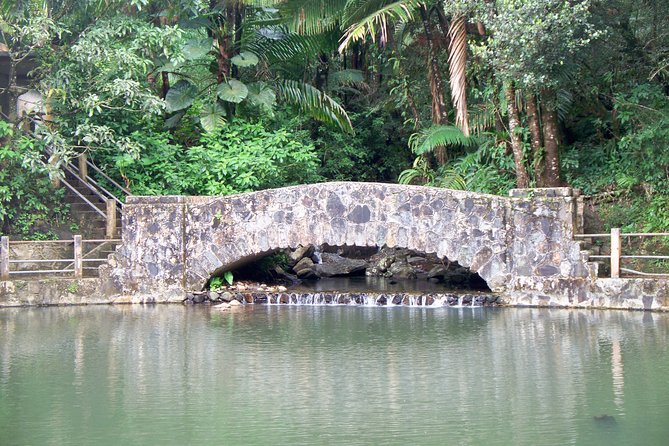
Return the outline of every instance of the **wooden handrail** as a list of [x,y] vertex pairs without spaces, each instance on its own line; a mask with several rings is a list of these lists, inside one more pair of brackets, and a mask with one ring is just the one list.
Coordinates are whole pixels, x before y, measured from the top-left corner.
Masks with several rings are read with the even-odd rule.
[[[108,259],[102,258],[85,258],[83,250],[84,243],[93,244],[101,246],[105,243],[120,243],[121,239],[84,239],[79,235],[75,235],[72,240],[19,241],[14,241],[10,242],[9,237],[3,235],[0,239],[0,280],[9,280],[10,275],[19,274],[30,274],[65,273],[65,272],[74,273],[75,278],[79,278],[83,276],[83,270],[94,269],[96,267],[87,267],[83,265],[88,262],[103,262]],[[40,245],[55,244],[74,244],[74,254],[73,258],[48,259],[10,259],[9,254],[10,245],[24,245],[26,244],[36,244]],[[38,264],[43,263],[67,263],[72,266],[71,268],[43,270],[24,270],[10,271],[10,264],[24,264],[26,263],[34,263]],[[91,253],[97,248],[95,247],[88,251]]]
[[106,220],[107,219],[107,215],[103,212],[95,205],[92,203],[77,190],[72,186],[64,179],[61,179],[61,182],[64,184],[73,192],[93,209]]
[[589,255],[589,258],[596,259],[610,259],[611,271],[611,278],[619,278],[621,272],[625,272],[644,276],[669,277],[669,274],[641,272],[627,268],[622,268],[620,263],[622,259],[669,260],[669,256],[657,255],[622,255],[622,237],[630,238],[633,237],[669,237],[669,233],[662,232],[652,233],[622,233],[620,228],[612,228],[610,233],[584,234],[574,234],[573,238],[610,238],[611,255]]

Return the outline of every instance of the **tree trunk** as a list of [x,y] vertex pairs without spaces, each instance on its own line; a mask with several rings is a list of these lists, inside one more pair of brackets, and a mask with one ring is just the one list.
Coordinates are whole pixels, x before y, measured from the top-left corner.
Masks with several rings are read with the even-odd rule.
[[[428,72],[432,96],[432,123],[439,124],[447,124],[447,113],[443,90],[443,84],[434,45],[434,37],[431,28],[428,12],[424,4],[420,3],[419,9],[424,29],[428,50]],[[445,148],[441,146],[435,149],[435,155],[437,162],[441,165],[445,164],[446,160]]]
[[562,185],[560,168],[558,132],[557,115],[555,110],[554,97],[554,92],[547,90],[543,90],[542,97],[541,111],[543,126],[543,132],[545,152],[545,166],[543,186],[548,187],[558,187]]
[[532,162],[535,180],[537,187],[543,187],[544,157],[543,151],[541,130],[539,120],[539,115],[535,95],[530,93],[525,95],[529,131],[530,133],[530,140],[532,151]]
[[19,94],[18,93],[19,91],[17,83],[17,62],[10,57],[10,62],[8,78],[7,96],[8,98],[8,118],[11,123],[16,123],[18,120],[18,116],[17,103]]
[[165,98],[170,88],[169,77],[169,73],[164,71],[162,72],[161,73],[162,85],[161,98]]
[[518,188],[527,188],[529,185],[529,176],[523,158],[523,152],[522,141],[520,137],[517,133],[520,126],[519,112],[516,105],[515,96],[515,89],[510,83],[505,89],[505,94],[507,105],[509,124],[509,134],[514,157],[515,168]]

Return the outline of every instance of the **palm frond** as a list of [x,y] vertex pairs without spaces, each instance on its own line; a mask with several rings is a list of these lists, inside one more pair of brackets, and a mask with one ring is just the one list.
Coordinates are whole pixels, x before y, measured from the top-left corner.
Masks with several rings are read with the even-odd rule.
[[365,81],[365,78],[363,72],[359,70],[349,69],[334,71],[329,76],[330,89],[340,91],[344,90],[348,92],[352,92],[358,94],[362,91],[369,91],[370,87]]
[[290,1],[282,2],[280,9],[282,16],[286,18],[286,25],[290,31],[303,35],[313,35],[318,34],[338,28],[340,18],[346,4],[346,0],[294,0]]
[[247,48],[270,63],[288,61],[298,56],[311,55],[315,55],[321,52],[330,53],[336,45],[336,37],[332,38],[331,33],[309,36],[286,32],[281,38],[275,39],[259,38],[248,43]]
[[469,136],[468,112],[467,108],[466,91],[466,70],[467,48],[467,40],[466,25],[464,16],[460,15],[453,18],[449,30],[449,55],[448,59],[450,76],[451,94],[453,103],[456,113],[455,123],[461,129],[465,136]]
[[345,110],[333,99],[323,92],[308,84],[290,80],[281,80],[277,86],[277,90],[279,97],[288,103],[296,106],[304,113],[320,121],[340,127],[343,131],[352,133],[353,130],[351,122]]
[[470,124],[470,129],[473,134],[480,134],[494,127],[495,123],[495,114],[497,110],[495,106],[492,102],[484,102],[482,103],[473,105],[472,107],[468,108],[468,120]]
[[[355,0],[348,3],[345,13],[345,23],[350,25],[342,36],[339,48],[339,52],[343,52],[352,42],[361,40],[369,35],[374,36],[379,32],[381,45],[387,42],[388,28],[388,24],[391,20],[402,21],[410,21],[413,16],[413,11],[419,2],[415,0],[395,1],[388,3],[387,1],[375,2],[367,2],[360,0]],[[370,4],[378,4],[382,4],[380,8],[370,10]]]
[[464,134],[459,128],[453,126],[443,125],[435,125],[421,131],[412,135],[409,140],[409,146],[415,154],[420,155],[431,152],[437,147],[448,146],[467,146],[472,143],[472,139]]

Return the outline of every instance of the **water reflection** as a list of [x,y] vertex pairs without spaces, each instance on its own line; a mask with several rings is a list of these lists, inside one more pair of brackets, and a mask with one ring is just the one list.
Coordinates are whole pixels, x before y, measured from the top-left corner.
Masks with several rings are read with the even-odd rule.
[[[667,315],[620,312],[530,309],[289,307],[255,306],[221,314],[207,307],[155,306],[18,309],[0,311],[0,444],[214,444],[324,444],[660,444],[668,438],[669,392],[666,385],[669,324]],[[616,419],[615,430],[601,430],[594,417],[606,414]]]

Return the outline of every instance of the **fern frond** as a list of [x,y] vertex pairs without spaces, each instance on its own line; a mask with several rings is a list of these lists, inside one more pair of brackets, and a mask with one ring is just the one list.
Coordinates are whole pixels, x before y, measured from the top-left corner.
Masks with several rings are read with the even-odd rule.
[[495,118],[496,108],[492,102],[485,102],[480,104],[472,106],[468,111],[470,127],[473,134],[480,134],[494,127],[495,123]]
[[431,152],[436,148],[442,146],[467,146],[471,144],[472,139],[464,134],[461,130],[454,126],[442,125],[435,125],[421,131],[412,135],[409,140],[409,146],[415,154],[420,155]]
[[435,185],[439,187],[450,189],[461,190],[467,190],[467,183],[465,177],[460,173],[456,167],[452,166],[448,166],[447,168],[439,172],[440,176],[437,181]]
[[277,90],[279,97],[288,103],[296,106],[304,113],[320,121],[340,127],[343,131],[351,133],[353,132],[352,124],[345,110],[333,99],[323,92],[308,84],[290,80],[281,80],[277,86]]
[[425,157],[419,155],[414,161],[412,167],[401,172],[398,178],[399,184],[429,184],[433,183],[435,177],[434,172],[430,167]]

